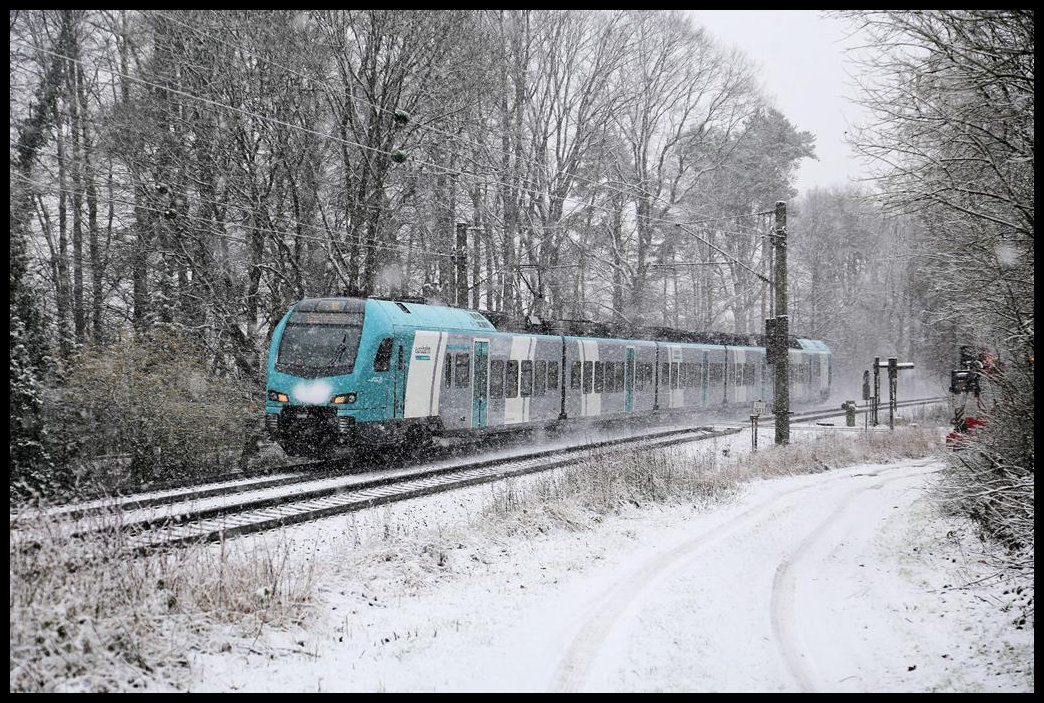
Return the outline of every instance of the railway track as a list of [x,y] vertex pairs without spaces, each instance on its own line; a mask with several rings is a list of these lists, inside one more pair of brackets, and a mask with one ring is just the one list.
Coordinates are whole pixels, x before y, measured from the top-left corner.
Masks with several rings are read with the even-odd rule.
[[[269,475],[181,488],[65,506],[53,510],[73,534],[119,529],[129,550],[141,553],[188,543],[211,541],[276,528],[473,485],[553,469],[624,447],[644,450],[709,439],[743,431],[743,426],[718,426],[654,431],[638,435],[507,456],[461,460],[392,469],[377,474],[349,475],[335,471],[338,465],[343,469],[343,460],[298,464]],[[840,410],[820,410],[793,414],[791,422],[813,421],[843,414]],[[941,402],[942,398],[900,402],[899,407]],[[12,543],[18,531],[19,516],[11,515]],[[105,519],[115,513],[115,519]]]
[[[791,414],[791,422],[810,422],[844,415],[844,411],[839,409],[824,409]],[[931,397],[933,398],[916,399],[904,401],[898,401],[896,405],[897,409],[938,404],[946,401],[945,397]],[[856,406],[856,415],[864,415],[870,412],[870,407],[868,403]],[[886,403],[878,407],[879,421],[887,417],[888,407]],[[768,414],[766,423],[775,416]],[[884,423],[878,425],[879,429]]]

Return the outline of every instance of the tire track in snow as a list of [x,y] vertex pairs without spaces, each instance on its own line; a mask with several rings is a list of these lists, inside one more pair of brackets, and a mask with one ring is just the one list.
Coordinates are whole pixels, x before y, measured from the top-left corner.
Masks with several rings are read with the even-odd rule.
[[796,493],[819,489],[834,482],[852,479],[852,474],[844,474],[782,492],[767,499],[723,523],[643,563],[629,576],[612,588],[602,599],[603,605],[597,609],[597,613],[583,624],[568,647],[552,679],[550,691],[575,692],[580,690],[587,679],[591,668],[610,633],[631,606],[651,584],[676,566],[680,566],[717,541],[753,524],[777,510],[778,504]]
[[[925,468],[914,473],[906,472],[855,489],[843,495],[833,511],[810,531],[789,556],[784,558],[777,567],[773,581],[771,605],[771,617],[773,636],[786,667],[802,692],[819,692],[832,689],[829,685],[823,685],[817,669],[814,653],[799,632],[796,608],[796,596],[799,571],[806,567],[805,561],[810,561],[810,553],[829,537],[831,527],[843,516],[847,514],[852,504],[868,492],[880,490],[890,483],[917,478],[939,471],[941,467],[934,460]],[[868,475],[877,476],[890,471],[885,469]],[[898,466],[892,472],[901,470]]]

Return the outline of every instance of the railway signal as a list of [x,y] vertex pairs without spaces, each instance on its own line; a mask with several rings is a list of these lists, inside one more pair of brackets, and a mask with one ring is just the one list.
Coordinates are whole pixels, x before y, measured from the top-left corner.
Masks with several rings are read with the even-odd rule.
[[[897,357],[890,357],[883,363],[879,357],[875,357],[873,365],[874,379],[874,394],[869,399],[871,403],[871,424],[875,426],[878,424],[878,410],[880,394],[880,369],[887,369],[889,396],[889,428],[894,430],[897,399],[897,384],[899,371],[914,368],[914,362],[899,362]],[[867,374],[864,374],[864,399],[868,390]]]

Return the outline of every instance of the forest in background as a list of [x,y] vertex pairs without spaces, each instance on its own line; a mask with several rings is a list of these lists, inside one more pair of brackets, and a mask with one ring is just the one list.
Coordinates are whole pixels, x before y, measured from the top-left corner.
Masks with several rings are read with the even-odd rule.
[[[665,11],[239,11],[23,10],[10,12],[12,495],[40,494],[99,482],[98,458],[128,454],[133,481],[193,474],[259,438],[267,339],[288,305],[308,295],[418,296],[512,315],[760,334],[771,297],[764,282],[774,202],[788,201],[790,331],[826,341],[834,351],[835,379],[855,382],[874,356],[896,355],[939,377],[955,365],[957,344],[971,343],[997,350],[1008,363],[1007,394],[1032,408],[1033,15],[1014,11],[847,13],[853,24],[877,35],[868,52],[865,100],[877,117],[856,139],[877,170],[867,185],[797,193],[792,184],[800,160],[815,157],[815,136],[799,130],[759,92],[756,69],[742,53],[723,48],[688,15]],[[1032,473],[1032,431],[1015,464]]]

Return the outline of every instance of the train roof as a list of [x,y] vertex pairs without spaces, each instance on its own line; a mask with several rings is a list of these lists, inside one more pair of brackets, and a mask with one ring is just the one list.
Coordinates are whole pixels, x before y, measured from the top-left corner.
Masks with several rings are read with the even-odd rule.
[[[762,348],[766,346],[766,336],[759,334],[743,334],[687,331],[658,326],[630,326],[585,320],[565,320],[543,321],[534,316],[524,321],[515,320],[504,313],[453,307],[415,299],[390,299],[343,297],[307,298],[296,304],[295,310],[305,312],[364,312],[367,302],[377,307],[388,316],[395,326],[426,327],[467,331],[488,331],[510,332],[541,335],[559,335],[608,339],[622,339],[646,341]],[[790,348],[811,351],[830,352],[825,342],[790,336],[788,344]]]
[[380,309],[390,320],[393,325],[400,326],[458,330],[465,331],[495,331],[495,327],[482,313],[478,311],[407,301],[388,300],[371,298],[329,297],[325,298],[306,298],[296,304],[294,312],[323,313],[351,312],[364,313],[368,304]]
[[496,327],[479,311],[405,301],[371,299],[372,303],[388,315],[394,325],[413,327],[431,327],[439,329],[447,329],[469,331],[496,331]]
[[810,351],[829,352],[829,349],[825,343],[825,342],[818,340],[813,340],[801,338],[795,339],[803,350]]

